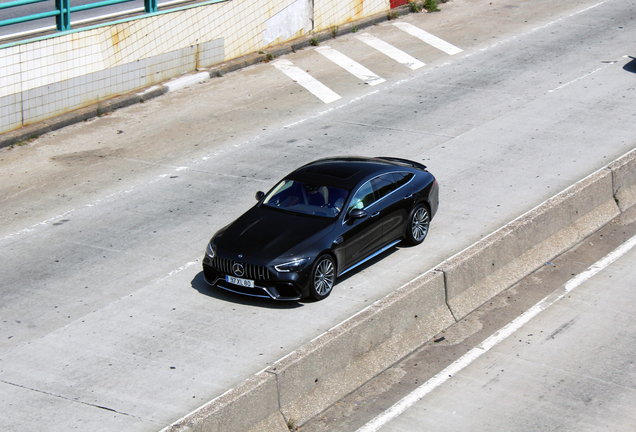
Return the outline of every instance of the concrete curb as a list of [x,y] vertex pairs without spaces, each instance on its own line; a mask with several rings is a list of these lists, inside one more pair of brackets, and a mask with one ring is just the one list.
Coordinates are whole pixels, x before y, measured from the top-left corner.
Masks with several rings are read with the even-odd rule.
[[633,150],[521,216],[500,229],[422,275],[280,360],[239,387],[229,391],[200,409],[167,427],[163,432],[210,431],[288,432],[292,425],[301,425],[428,341],[436,334],[560,254],[573,247],[636,203],[636,150]]
[[[161,84],[156,84],[145,89],[139,89],[133,92],[111,98],[93,105],[83,108],[5,133],[0,135],[0,148],[8,147],[26,142],[46,133],[99,116],[121,108],[146,101],[172,91],[235,71],[259,63],[267,62],[276,57],[295,52],[297,50],[311,46],[311,39],[316,38],[320,43],[334,38],[330,30],[325,30],[307,35],[263,51],[227,61],[215,66],[183,75],[169,80]],[[338,27],[337,36],[353,32],[355,27],[360,29],[388,20],[388,13],[380,13]],[[411,13],[407,6],[392,9],[402,15]]]
[[165,86],[153,86],[141,92],[131,93],[109,99],[94,105],[73,111],[60,116],[55,117],[48,120],[24,127],[20,129],[0,135],[0,148],[8,147],[14,145],[34,139],[43,134],[94,118],[121,108],[129,106],[146,101],[159,96],[168,92],[170,90]]

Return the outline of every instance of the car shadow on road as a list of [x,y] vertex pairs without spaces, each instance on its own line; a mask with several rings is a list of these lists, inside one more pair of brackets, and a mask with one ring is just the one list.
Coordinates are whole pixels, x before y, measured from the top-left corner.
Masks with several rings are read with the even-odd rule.
[[191,286],[200,293],[202,294],[225,302],[257,307],[273,309],[292,309],[302,307],[305,301],[280,301],[237,294],[209,285],[204,279],[203,274],[203,270],[195,276],[191,282]]
[[[226,302],[258,307],[274,309],[292,309],[316,303],[318,302],[310,298],[304,298],[297,301],[278,301],[264,298],[252,297],[234,293],[209,285],[204,279],[202,270],[194,278],[191,283],[192,288],[204,295]],[[346,280],[355,275],[380,262],[385,258],[403,248],[410,248],[411,246],[400,243],[343,275],[337,278],[336,285],[334,291],[338,289],[338,284],[344,284]]]
[[629,56],[632,60],[626,64],[623,68],[624,70],[632,73],[636,73],[636,57]]

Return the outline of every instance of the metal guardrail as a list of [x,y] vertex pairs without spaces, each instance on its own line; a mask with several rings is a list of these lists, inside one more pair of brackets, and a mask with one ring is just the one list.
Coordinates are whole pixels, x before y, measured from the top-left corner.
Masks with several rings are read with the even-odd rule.
[[[54,38],[62,34],[66,34],[84,31],[111,25],[121,24],[151,16],[161,15],[219,3],[222,3],[233,0],[170,0],[157,5],[157,0],[144,0],[144,8],[133,9],[125,12],[106,15],[107,20],[102,20],[98,17],[76,21],[76,28],[40,35],[33,37],[23,37],[3,44],[1,41],[6,36],[0,36],[0,49],[11,47],[22,44]],[[0,3],[0,10],[14,6],[18,3],[23,4],[39,3],[41,1],[52,1],[50,0],[18,0],[5,3]],[[25,32],[26,33],[33,33],[40,31],[52,30],[52,27]],[[113,19],[114,15],[130,15],[131,13],[135,15],[123,18]],[[58,10],[52,11],[49,16],[57,16]],[[119,0],[111,2],[114,4],[118,2],[133,1],[136,0]],[[90,24],[89,21],[100,20],[99,24]],[[143,12],[155,8],[155,12]],[[69,13],[75,10],[73,6]],[[39,18],[28,17],[32,20]]]
[[[59,31],[71,30],[71,13],[86,10],[109,6],[121,3],[131,2],[135,0],[105,0],[87,4],[72,7],[69,0],[55,0],[55,10],[8,19],[0,21],[0,27],[50,17],[55,17],[56,23],[56,29]],[[0,10],[5,9],[33,4],[50,0],[17,0],[5,3],[0,3]],[[144,0],[144,13],[150,13],[157,12],[157,0]]]

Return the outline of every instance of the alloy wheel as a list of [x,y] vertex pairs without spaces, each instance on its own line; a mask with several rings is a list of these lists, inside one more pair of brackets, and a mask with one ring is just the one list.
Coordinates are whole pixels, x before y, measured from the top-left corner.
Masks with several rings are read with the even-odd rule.
[[314,275],[314,285],[316,293],[320,296],[326,296],[330,292],[333,287],[335,279],[334,266],[333,262],[329,258],[325,257],[321,259],[316,268]]
[[413,216],[412,221],[411,227],[413,239],[418,242],[423,241],[426,236],[428,232],[429,227],[430,219],[428,212],[426,208],[422,206],[416,210]]

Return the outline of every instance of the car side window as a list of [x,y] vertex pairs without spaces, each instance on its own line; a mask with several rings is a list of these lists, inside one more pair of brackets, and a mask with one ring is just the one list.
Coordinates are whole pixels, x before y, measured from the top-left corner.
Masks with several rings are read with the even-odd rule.
[[370,181],[360,187],[353,197],[351,201],[348,209],[347,214],[354,209],[363,209],[367,207],[371,204],[376,201],[376,195],[372,185]]
[[413,177],[414,175],[413,173],[405,172],[401,172],[397,173],[393,173],[394,181],[396,185],[396,189],[404,185],[410,181]]
[[384,197],[396,189],[398,188],[395,182],[392,174],[385,174],[375,178],[371,181],[380,198]]

